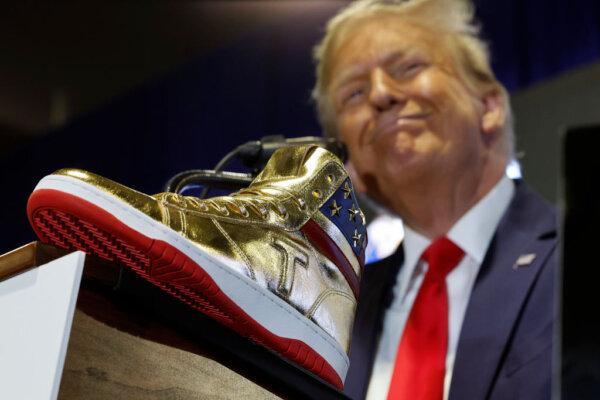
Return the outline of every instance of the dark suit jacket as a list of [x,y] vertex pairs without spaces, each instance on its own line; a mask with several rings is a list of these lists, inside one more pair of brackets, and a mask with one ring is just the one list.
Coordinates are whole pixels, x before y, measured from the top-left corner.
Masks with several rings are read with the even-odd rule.
[[[551,394],[552,345],[554,313],[554,276],[557,270],[556,243],[556,216],[553,207],[519,182],[509,208],[501,220],[482,264],[469,301],[459,339],[449,396],[449,400],[510,399],[549,399]],[[391,301],[391,290],[404,257],[401,247],[394,255],[366,267],[362,282],[350,353],[350,368],[345,383],[345,393],[356,399],[364,398],[367,391],[384,314]],[[516,268],[515,263],[520,255],[535,254],[535,259],[527,266]]]

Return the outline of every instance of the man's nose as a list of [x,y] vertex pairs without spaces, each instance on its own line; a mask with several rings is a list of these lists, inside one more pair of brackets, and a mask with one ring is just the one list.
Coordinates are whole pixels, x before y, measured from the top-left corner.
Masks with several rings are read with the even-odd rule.
[[384,111],[404,101],[404,94],[397,86],[393,78],[388,75],[382,68],[376,68],[371,73],[371,89],[369,95],[369,99],[371,103],[377,111]]

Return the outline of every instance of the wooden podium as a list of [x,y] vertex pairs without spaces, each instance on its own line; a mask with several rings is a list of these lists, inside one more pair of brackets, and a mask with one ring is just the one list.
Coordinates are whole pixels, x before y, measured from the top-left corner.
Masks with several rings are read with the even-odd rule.
[[[294,398],[303,399],[345,399],[344,395],[323,381],[264,348],[238,335],[165,293],[125,268],[79,253],[83,267],[74,311],[67,311],[66,351],[59,387],[43,398],[78,399],[258,399]],[[33,242],[0,257],[0,286],[37,268],[51,275],[59,269],[55,260],[78,259],[64,250],[37,242]],[[2,329],[9,329],[0,316]],[[25,346],[20,342],[14,346]]]

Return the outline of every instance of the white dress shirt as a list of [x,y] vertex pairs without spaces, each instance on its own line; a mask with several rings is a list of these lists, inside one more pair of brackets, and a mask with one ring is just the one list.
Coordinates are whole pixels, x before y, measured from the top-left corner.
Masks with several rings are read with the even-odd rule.
[[[504,176],[489,193],[457,221],[446,236],[465,252],[465,256],[458,265],[446,277],[449,305],[448,328],[448,345],[446,359],[446,370],[444,384],[444,400],[447,400],[448,396],[459,335],[471,291],[480,267],[501,217],[507,209],[515,191],[513,181]],[[384,321],[367,394],[367,400],[386,399],[393,372],[397,350],[405,324],[427,269],[427,264],[420,259],[423,252],[429,245],[431,240],[405,226],[404,251],[405,257],[403,266],[399,273],[393,290],[394,300],[384,316]]]

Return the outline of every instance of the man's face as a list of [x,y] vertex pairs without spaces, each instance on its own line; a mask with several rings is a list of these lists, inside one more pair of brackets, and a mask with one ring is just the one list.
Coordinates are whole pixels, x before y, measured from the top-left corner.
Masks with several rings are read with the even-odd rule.
[[386,204],[386,187],[410,190],[438,184],[444,180],[451,180],[469,170],[481,168],[486,153],[480,128],[484,103],[459,79],[450,52],[439,43],[443,40],[432,32],[420,27],[408,24],[391,15],[384,15],[358,22],[332,56],[331,80],[327,93],[333,105],[337,130],[340,138],[348,147],[353,166],[371,194]]

